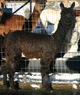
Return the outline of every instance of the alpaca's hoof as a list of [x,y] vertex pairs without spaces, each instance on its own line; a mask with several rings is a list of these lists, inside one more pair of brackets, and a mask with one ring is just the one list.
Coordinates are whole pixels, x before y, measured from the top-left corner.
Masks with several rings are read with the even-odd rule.
[[16,80],[14,83],[14,88],[15,90],[19,90],[20,89],[19,84],[18,80],[17,82]]

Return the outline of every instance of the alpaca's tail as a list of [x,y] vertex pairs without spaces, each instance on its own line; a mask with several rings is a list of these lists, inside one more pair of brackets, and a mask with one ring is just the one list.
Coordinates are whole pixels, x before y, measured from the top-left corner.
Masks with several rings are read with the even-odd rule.
[[0,52],[4,47],[4,37],[6,36],[1,36],[0,34]]
[[5,59],[4,46],[4,36],[1,36],[0,34],[0,74],[2,74],[2,66],[3,66],[5,62],[4,58]]
[[0,34],[0,52],[4,47],[4,37],[6,36],[1,36]]

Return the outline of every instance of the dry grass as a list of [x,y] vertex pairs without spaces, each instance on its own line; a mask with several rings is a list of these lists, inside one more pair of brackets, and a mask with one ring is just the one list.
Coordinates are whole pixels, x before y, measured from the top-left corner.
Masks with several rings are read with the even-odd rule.
[[[42,89],[35,89],[30,86],[32,84],[30,83],[20,83],[20,85],[21,89],[17,90],[11,89],[7,89],[2,86],[2,82],[0,82],[0,95],[80,95],[80,91],[78,90],[80,90],[80,86],[78,84],[78,89],[74,89],[72,88],[72,84],[54,84],[53,87],[53,89],[54,87],[53,92],[45,91],[47,90],[40,88]],[[35,84],[37,84],[36,82]]]

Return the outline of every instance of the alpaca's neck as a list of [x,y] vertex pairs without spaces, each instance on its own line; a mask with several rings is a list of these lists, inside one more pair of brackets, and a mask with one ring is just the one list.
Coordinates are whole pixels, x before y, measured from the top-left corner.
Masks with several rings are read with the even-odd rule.
[[40,16],[41,10],[40,12],[41,8],[41,5],[36,3],[34,7],[33,13],[31,14],[29,18],[25,23],[23,28],[30,32],[33,32],[36,27],[37,24]]
[[37,5],[35,5],[33,12],[31,16],[31,21],[32,19],[31,23],[32,21],[32,30],[30,31],[33,31],[35,29],[39,19],[41,11],[40,13],[40,10],[42,9],[37,9]]
[[[54,38],[57,44],[58,43],[58,45],[63,45],[66,42],[67,45],[67,42],[69,42],[70,39],[71,39],[71,36],[72,36],[72,31],[73,31],[74,25],[75,23],[73,22],[71,26],[69,24],[63,24],[63,22],[59,22],[59,24],[57,30],[56,31],[55,34],[53,34]],[[68,35],[69,35],[69,36]],[[67,36],[68,36],[68,37]]]

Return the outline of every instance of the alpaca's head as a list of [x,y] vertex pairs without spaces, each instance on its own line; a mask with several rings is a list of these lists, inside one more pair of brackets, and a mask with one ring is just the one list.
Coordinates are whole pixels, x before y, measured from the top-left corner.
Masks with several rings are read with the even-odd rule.
[[64,7],[64,4],[62,3],[60,4],[61,10],[61,19],[64,25],[65,24],[69,24],[70,25],[74,23],[76,18],[75,19],[76,15],[74,11],[75,3],[74,1],[71,6],[68,8]]
[[38,7],[38,4],[41,8],[41,10],[44,9],[44,8],[46,4],[47,0],[33,0],[33,3],[34,1],[37,5]]

